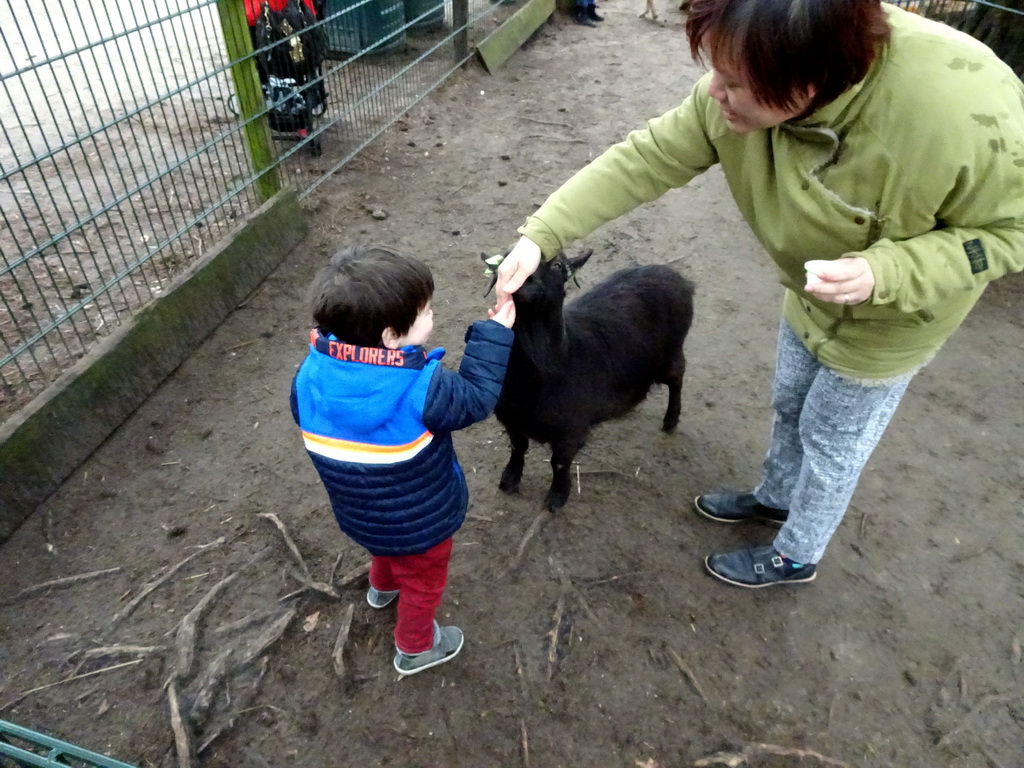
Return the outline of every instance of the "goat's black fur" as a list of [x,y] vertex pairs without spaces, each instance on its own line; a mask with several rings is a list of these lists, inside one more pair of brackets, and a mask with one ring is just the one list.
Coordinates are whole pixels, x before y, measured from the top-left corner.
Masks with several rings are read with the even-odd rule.
[[679,421],[681,388],[685,369],[683,343],[693,317],[693,285],[669,267],[658,265],[622,269],[563,308],[567,280],[588,261],[591,251],[578,258],[558,257],[542,264],[513,296],[516,306],[515,336],[503,389],[494,413],[509,435],[512,454],[499,483],[503,492],[515,492],[519,486],[530,439],[551,445],[553,479],[544,504],[553,513],[565,505],[571,488],[570,465],[594,425],[626,414],[645,398],[654,383],[668,385],[669,399],[662,429],[672,431]]

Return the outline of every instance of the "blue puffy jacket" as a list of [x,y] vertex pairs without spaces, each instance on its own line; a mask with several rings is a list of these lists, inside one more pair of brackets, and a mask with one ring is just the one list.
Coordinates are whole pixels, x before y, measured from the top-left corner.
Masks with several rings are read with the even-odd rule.
[[397,350],[353,346],[313,330],[309,353],[293,380],[291,403],[293,415],[301,429],[306,449],[325,486],[341,530],[374,555],[389,556],[421,553],[450,537],[463,523],[468,503],[468,490],[453,447],[451,432],[485,419],[494,409],[501,390],[514,332],[493,321],[476,321],[467,332],[465,353],[458,373],[441,367],[442,348],[426,354],[422,347],[407,347]]

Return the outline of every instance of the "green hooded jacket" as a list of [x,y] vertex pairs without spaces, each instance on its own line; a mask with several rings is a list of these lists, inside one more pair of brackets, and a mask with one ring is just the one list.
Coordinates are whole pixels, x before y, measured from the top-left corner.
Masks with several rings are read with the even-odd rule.
[[[961,323],[991,280],[1024,268],[1024,84],[984,44],[943,25],[887,5],[893,35],[862,81],[808,117],[743,135],[730,132],[708,88],[710,73],[699,80],[683,103],[609,149],[558,189],[518,231],[537,243],[547,258],[605,223],[684,184],[719,162],[740,211],[778,269],[778,279],[786,287],[783,316],[821,364],[856,378],[881,379],[904,374],[927,362]],[[819,301],[805,292],[804,261],[860,255],[868,261],[876,281],[872,297],[856,306]]]

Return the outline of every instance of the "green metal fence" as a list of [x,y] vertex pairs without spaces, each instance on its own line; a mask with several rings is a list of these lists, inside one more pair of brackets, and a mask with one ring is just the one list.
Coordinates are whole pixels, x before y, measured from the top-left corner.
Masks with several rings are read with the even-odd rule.
[[304,198],[468,59],[479,20],[515,8],[488,0],[315,0],[320,19],[313,28],[326,38],[327,59],[301,91],[322,87],[328,96],[304,134],[269,129],[278,110],[259,81],[267,47],[255,49],[243,0],[165,0],[156,3],[125,0],[41,3],[24,0],[0,1],[0,422],[22,407],[105,336],[161,293],[216,241],[283,185],[294,185]]
[[0,720],[0,768],[66,768],[71,765],[80,768],[136,768],[131,765],[42,734],[6,721]]

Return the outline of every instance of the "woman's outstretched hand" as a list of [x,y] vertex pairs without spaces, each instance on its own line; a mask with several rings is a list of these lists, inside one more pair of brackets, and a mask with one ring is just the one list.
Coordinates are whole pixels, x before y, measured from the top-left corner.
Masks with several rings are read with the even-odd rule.
[[821,301],[843,304],[858,304],[870,298],[874,290],[875,280],[869,262],[862,257],[844,257],[833,261],[815,260],[806,262],[804,266],[807,272],[805,291]]
[[539,266],[542,257],[540,247],[527,237],[523,236],[504,259],[497,269],[495,310],[500,311],[503,306],[511,301],[511,296]]

